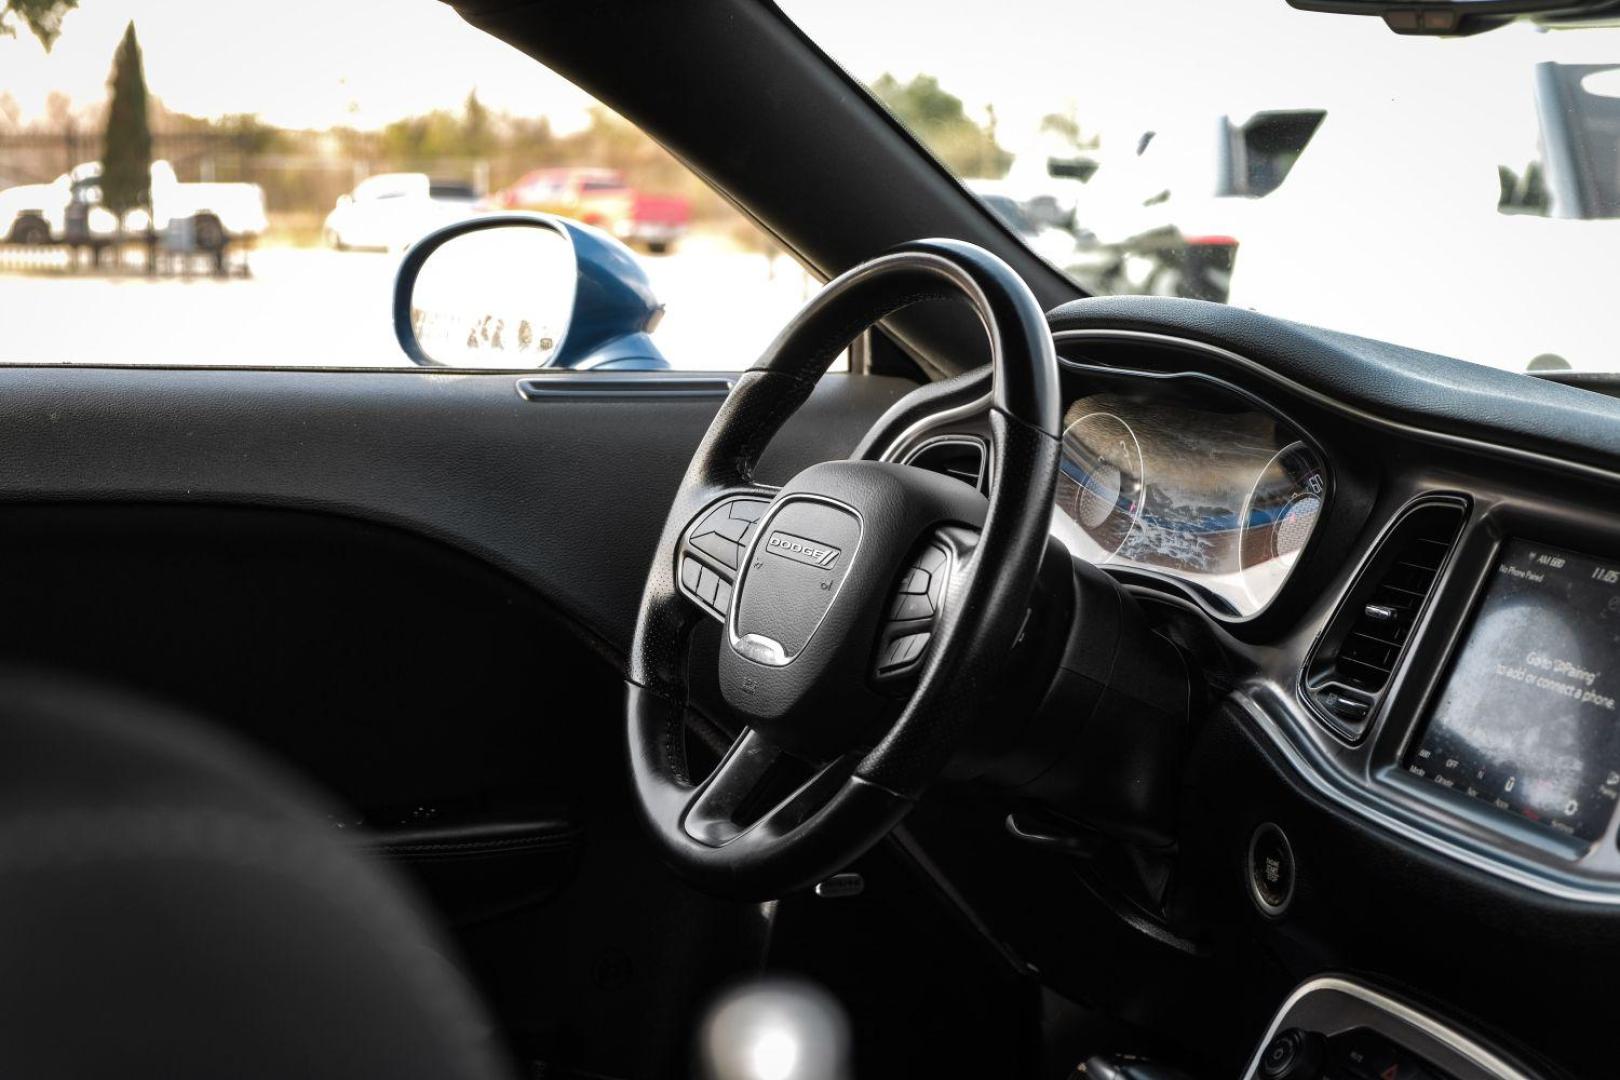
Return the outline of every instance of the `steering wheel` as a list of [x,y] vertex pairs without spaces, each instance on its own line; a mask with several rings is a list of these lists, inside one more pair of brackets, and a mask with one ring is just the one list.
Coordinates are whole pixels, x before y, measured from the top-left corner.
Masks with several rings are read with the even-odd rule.
[[[1058,375],[1051,336],[1037,299],[1004,262],[972,244],[934,238],[901,246],[836,278],[816,295],[737,382],[697,449],[673,502],[645,587],[630,657],[627,696],[628,753],[638,805],[667,862],[699,888],[737,898],[765,899],[814,884],[843,869],[896,825],[949,760],[1019,634],[1048,537],[1050,502],[1060,456]],[[956,479],[893,463],[847,460],[813,464],[778,490],[756,483],[753,472],[769,440],[804,402],[833,359],[866,327],[913,302],[965,298],[988,331],[993,365],[989,497]],[[692,631],[705,618],[723,623],[716,675],[725,702],[741,732],[707,777],[692,775],[686,737],[690,671]]]

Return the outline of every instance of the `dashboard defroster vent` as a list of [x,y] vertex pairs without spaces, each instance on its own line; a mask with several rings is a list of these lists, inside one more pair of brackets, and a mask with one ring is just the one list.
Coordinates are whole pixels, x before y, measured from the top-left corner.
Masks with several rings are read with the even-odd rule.
[[1409,509],[1387,534],[1363,570],[1307,662],[1304,681],[1305,697],[1337,732],[1353,740],[1364,734],[1433,592],[1461,528],[1466,508],[1462,500],[1443,498],[1423,502]]
[[921,444],[903,460],[906,464],[954,477],[986,493],[988,483],[987,450],[985,443],[976,437],[965,435],[938,436]]

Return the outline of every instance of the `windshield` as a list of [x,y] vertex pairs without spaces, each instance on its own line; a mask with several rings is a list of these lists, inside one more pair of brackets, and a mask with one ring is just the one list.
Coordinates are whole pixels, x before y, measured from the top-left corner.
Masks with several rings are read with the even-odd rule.
[[[1524,23],[1460,40],[1396,36],[1379,19],[1298,12],[1281,0],[1009,1],[990,20],[978,7],[895,0],[876,5],[845,0],[785,0],[786,13],[875,95],[980,198],[1008,199],[1043,228],[1012,227],[1040,255],[1092,294],[1143,293],[1218,301],[1513,370],[1620,370],[1620,306],[1612,303],[1613,249],[1620,236],[1620,27],[1545,30]],[[1008,223],[1018,220],[992,201],[991,211]]]

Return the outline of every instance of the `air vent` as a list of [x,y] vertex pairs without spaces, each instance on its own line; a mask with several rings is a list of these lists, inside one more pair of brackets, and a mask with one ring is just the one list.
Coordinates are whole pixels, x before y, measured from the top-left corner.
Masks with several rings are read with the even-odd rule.
[[951,435],[937,437],[922,444],[904,459],[906,464],[954,477],[983,492],[986,488],[986,473],[987,451],[983,441],[973,436]]
[[1461,502],[1448,499],[1423,503],[1407,512],[1380,544],[1308,661],[1304,683],[1307,697],[1338,732],[1355,740],[1364,734],[1440,576],[1462,524],[1465,510]]

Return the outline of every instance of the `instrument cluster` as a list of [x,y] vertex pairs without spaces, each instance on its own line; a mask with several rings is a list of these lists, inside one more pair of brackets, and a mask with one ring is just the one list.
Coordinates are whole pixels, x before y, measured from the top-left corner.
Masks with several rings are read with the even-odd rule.
[[1189,588],[1217,614],[1242,618],[1260,611],[1277,594],[1310,539],[1330,497],[1328,477],[1320,456],[1289,423],[1224,385],[1195,376],[1152,377],[1108,375],[1089,380],[1100,390],[1072,402],[1064,415],[1063,456],[1055,494],[1054,530],[1073,553],[1097,565],[1120,567],[1168,577]]

